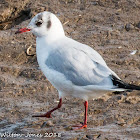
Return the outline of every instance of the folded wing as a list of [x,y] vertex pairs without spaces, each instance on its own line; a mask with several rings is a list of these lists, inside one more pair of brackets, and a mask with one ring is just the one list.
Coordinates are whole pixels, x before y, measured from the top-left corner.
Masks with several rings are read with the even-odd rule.
[[[112,75],[112,71],[108,68],[106,64],[102,58],[96,51],[89,47],[80,43],[76,42],[74,42],[72,43],[73,45],[75,47],[69,47],[69,46],[71,43],[65,44],[63,44],[63,46],[64,47],[59,47],[59,49],[56,49],[50,53],[46,61],[46,64],[49,68],[61,73],[65,76],[67,80],[71,81],[74,85],[80,86],[95,85],[113,86],[112,79],[111,81],[110,75]],[[64,45],[67,46],[65,48]],[[81,47],[78,46],[81,45]]]

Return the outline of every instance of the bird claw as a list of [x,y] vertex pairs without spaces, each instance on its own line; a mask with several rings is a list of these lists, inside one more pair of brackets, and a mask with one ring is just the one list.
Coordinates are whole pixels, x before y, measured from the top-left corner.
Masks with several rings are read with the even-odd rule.
[[[79,130],[85,128],[87,128],[87,124],[82,124],[80,125],[81,124],[72,126],[73,130]],[[74,128],[73,129],[73,127],[74,127]]]

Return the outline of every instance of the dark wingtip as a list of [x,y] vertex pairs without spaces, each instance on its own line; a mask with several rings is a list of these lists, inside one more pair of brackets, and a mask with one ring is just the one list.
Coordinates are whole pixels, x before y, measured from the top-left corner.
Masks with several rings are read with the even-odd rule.
[[131,84],[126,83],[119,79],[113,75],[111,75],[111,78],[114,86],[117,86],[119,88],[127,89],[128,92],[131,92],[133,90],[140,90],[140,86],[138,86]]

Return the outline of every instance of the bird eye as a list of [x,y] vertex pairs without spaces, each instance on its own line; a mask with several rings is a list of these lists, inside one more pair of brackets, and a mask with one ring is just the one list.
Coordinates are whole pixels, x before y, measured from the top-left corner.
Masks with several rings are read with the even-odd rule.
[[42,22],[43,21],[37,21],[36,24],[36,26],[39,26],[37,27],[41,26]]

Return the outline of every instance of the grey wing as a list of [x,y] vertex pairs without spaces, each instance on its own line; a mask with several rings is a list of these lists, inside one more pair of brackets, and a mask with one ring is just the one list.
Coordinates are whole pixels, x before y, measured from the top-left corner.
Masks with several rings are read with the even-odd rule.
[[98,85],[107,84],[111,82],[109,76],[111,73],[107,67],[99,63],[92,60],[87,54],[80,50],[74,49],[70,50],[70,49],[63,50],[59,49],[60,50],[56,50],[53,52],[51,52],[47,59],[45,63],[49,68],[59,72],[63,74],[66,78],[66,79],[71,81],[74,85],[81,86],[94,85]]

